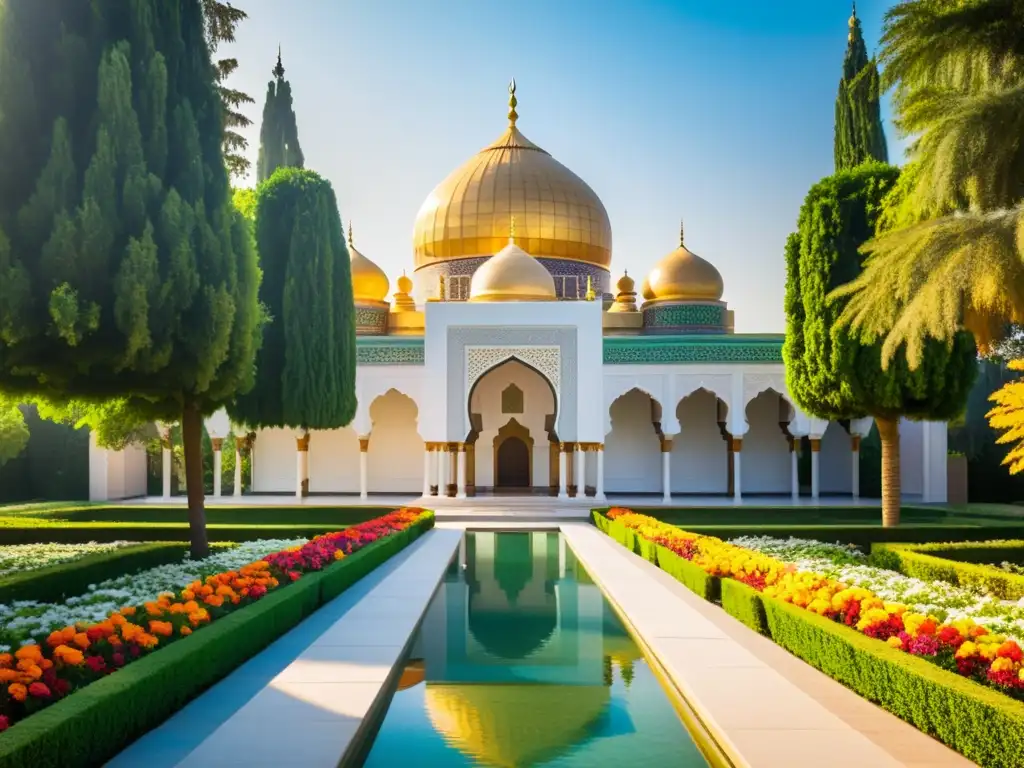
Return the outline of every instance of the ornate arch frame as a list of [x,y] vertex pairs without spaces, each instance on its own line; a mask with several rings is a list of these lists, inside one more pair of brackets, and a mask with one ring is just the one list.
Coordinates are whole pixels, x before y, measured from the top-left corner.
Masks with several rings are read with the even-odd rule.
[[534,484],[533,461],[534,439],[530,434],[529,429],[520,423],[513,417],[499,429],[493,441],[493,485],[497,489],[498,467],[498,459],[499,449],[504,442],[511,438],[517,438],[523,441],[528,451],[528,488],[532,488]]

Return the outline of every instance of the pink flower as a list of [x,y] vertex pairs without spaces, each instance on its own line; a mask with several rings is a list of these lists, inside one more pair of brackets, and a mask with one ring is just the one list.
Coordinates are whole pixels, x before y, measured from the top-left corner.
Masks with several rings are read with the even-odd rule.
[[29,694],[37,698],[48,698],[52,695],[50,689],[46,684],[39,681],[31,683],[28,690]]

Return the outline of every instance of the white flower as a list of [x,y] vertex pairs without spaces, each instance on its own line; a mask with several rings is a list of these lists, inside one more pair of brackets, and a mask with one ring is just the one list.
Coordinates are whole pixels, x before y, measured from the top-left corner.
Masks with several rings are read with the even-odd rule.
[[79,622],[96,623],[126,605],[135,605],[156,599],[161,592],[180,590],[191,582],[219,572],[234,570],[260,559],[266,555],[303,544],[306,539],[264,540],[248,542],[220,551],[198,562],[186,558],[182,562],[155,567],[135,574],[129,574],[89,586],[86,592],[56,604],[31,601],[16,601],[8,605],[0,604],[0,642],[16,646],[44,638],[52,631]]
[[74,560],[93,554],[109,551],[134,544],[132,542],[118,541],[109,543],[62,544],[56,543],[14,545],[0,546],[0,576],[16,572],[28,571]]

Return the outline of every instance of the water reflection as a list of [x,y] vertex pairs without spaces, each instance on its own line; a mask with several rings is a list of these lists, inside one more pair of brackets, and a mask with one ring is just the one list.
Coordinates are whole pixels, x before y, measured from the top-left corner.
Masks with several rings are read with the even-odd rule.
[[390,708],[365,764],[378,767],[408,764],[412,754],[417,766],[594,766],[630,764],[640,758],[668,766],[705,765],[636,647],[599,591],[557,533],[470,533],[429,608]]

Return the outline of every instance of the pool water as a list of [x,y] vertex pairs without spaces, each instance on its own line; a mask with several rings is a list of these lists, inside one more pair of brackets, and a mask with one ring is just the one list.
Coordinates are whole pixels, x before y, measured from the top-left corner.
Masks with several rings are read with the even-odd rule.
[[557,532],[469,532],[428,608],[392,700],[363,764],[372,768],[489,766],[507,768],[597,768],[640,764],[676,768],[707,765],[654,674],[607,601]]

